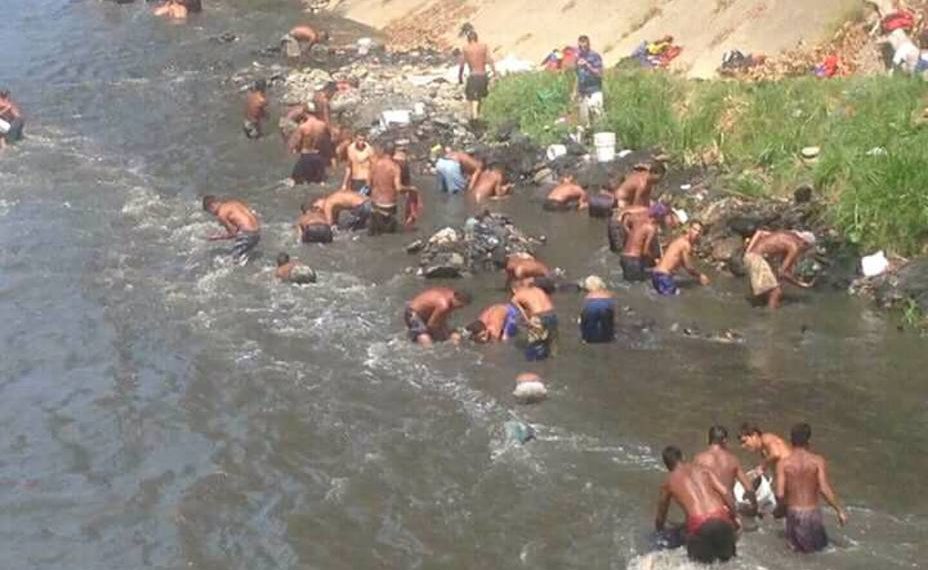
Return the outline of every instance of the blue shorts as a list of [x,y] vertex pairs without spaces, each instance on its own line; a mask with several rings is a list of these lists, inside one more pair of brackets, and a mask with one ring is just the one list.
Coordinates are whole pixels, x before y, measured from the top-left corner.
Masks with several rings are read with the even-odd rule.
[[590,299],[585,302],[581,312],[580,323],[581,336],[584,342],[591,343],[606,343],[614,340],[614,311],[615,303],[613,299]]
[[666,296],[673,296],[678,294],[678,288],[674,278],[672,275],[664,273],[652,272],[652,284],[655,290],[659,295]]
[[437,161],[436,166],[438,181],[438,187],[439,191],[454,194],[462,192],[467,189],[467,178],[465,177],[460,163],[456,161],[446,158],[442,158]]
[[518,310],[514,305],[510,304],[507,308],[507,314],[502,329],[504,338],[514,338],[518,333],[518,322],[521,316],[520,312]]

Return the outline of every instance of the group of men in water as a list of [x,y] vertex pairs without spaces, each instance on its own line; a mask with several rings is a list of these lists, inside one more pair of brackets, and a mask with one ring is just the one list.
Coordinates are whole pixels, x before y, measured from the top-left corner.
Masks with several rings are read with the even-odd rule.
[[[758,427],[744,424],[738,436],[742,447],[761,456],[762,462],[748,473],[743,470],[739,460],[728,448],[728,431],[721,425],[712,426],[708,433],[709,448],[696,455],[692,462],[686,462],[679,448],[670,445],[663,450],[662,457],[669,474],[661,487],[655,523],[656,529],[672,547],[685,544],[690,558],[703,563],[724,562],[735,556],[738,533],[742,529],[741,516],[758,516],[758,499],[754,491],[772,474],[775,491],[774,518],[786,518],[786,541],[795,552],[808,553],[820,551],[829,544],[819,503],[820,495],[834,509],[840,525],[847,523],[847,514],[838,501],[829,479],[826,460],[809,449],[812,430],[808,423],[799,423],[791,429],[789,444],[775,434],[762,432]],[[687,518],[684,525],[668,534],[666,524],[670,503],[678,504]],[[741,491],[743,501],[740,506],[736,502],[736,489]]]

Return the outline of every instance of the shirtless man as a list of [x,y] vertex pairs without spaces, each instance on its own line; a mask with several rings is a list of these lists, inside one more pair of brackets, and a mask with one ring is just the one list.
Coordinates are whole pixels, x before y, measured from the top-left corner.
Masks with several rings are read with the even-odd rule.
[[674,446],[668,446],[663,450],[662,457],[665,465],[670,473],[661,487],[655,524],[657,532],[663,532],[671,501],[676,502],[686,514],[686,531],[685,535],[687,550],[690,559],[707,564],[717,561],[726,562],[736,555],[737,531],[741,526],[730,491],[712,471],[698,465],[684,463],[682,452]]
[[530,254],[526,253],[514,253],[507,258],[505,269],[507,275],[506,286],[509,289],[515,281],[520,281],[538,286],[550,294],[553,292],[553,272],[543,263]]
[[243,128],[245,134],[248,139],[258,139],[262,134],[262,122],[267,116],[267,112],[268,100],[266,94],[267,88],[267,84],[265,80],[257,80],[249,90],[246,95]]
[[485,199],[498,200],[503,199],[509,195],[513,186],[511,183],[506,183],[506,176],[502,165],[495,163],[491,163],[486,169],[481,172],[476,181],[473,188],[473,198],[476,203],[482,203]]
[[741,427],[739,434],[739,440],[742,448],[761,455],[763,461],[748,474],[753,477],[761,476],[775,468],[779,461],[788,457],[792,451],[789,445],[780,437],[775,434],[762,432],[757,426],[745,423]]
[[298,239],[303,243],[331,243],[333,240],[333,234],[331,225],[328,221],[324,213],[323,208],[324,199],[304,203],[301,207],[302,215],[298,218],[295,226],[297,231]]
[[465,91],[466,98],[469,103],[471,122],[479,121],[482,102],[488,95],[489,79],[487,75],[487,65],[493,72],[494,76],[498,75],[487,45],[479,41],[478,34],[472,28],[467,34],[467,42],[462,51],[459,68],[459,83],[464,83],[464,71],[466,65],[469,70]]
[[275,277],[281,281],[299,284],[307,284],[316,282],[316,274],[310,267],[290,257],[287,253],[279,253],[276,260],[277,267],[275,271]]
[[185,2],[178,0],[168,0],[154,10],[154,15],[159,16],[165,16],[172,19],[185,19],[188,15],[188,10]]
[[[321,199],[321,207],[326,223],[332,226],[336,225],[342,230],[360,230],[366,227],[371,214],[371,203],[369,198],[351,190],[341,189]],[[340,220],[341,212],[348,212],[346,216],[341,217],[345,219]]]
[[327,159],[323,157],[322,149],[329,142],[329,135],[327,125],[314,112],[310,112],[303,123],[296,129],[288,142],[288,146],[291,153],[295,154],[299,153],[300,157],[294,166],[291,176],[294,184],[320,183],[326,180]]
[[0,92],[0,125],[0,150],[4,149],[8,144],[19,141],[23,138],[24,121],[22,113],[19,107],[12,99],[9,91],[3,88]]
[[652,272],[652,285],[657,293],[663,296],[678,295],[678,288],[673,275],[681,267],[698,280],[701,285],[706,286],[710,283],[709,277],[698,271],[692,263],[692,248],[699,240],[703,230],[701,222],[692,222],[685,233],[670,244],[660,261]]
[[445,147],[445,155],[437,160],[436,168],[439,191],[454,194],[473,189],[483,168],[483,161],[465,152],[455,151]]
[[575,181],[573,175],[568,175],[563,177],[560,183],[550,191],[545,200],[542,208],[547,211],[564,211],[572,209],[582,210],[587,208],[589,204],[587,192],[579,185]]
[[424,346],[430,346],[433,342],[446,340],[452,337],[447,324],[448,318],[454,310],[464,307],[472,301],[469,294],[461,292],[445,287],[436,287],[427,290],[414,297],[406,306],[404,314],[404,320],[408,330],[410,340]]
[[657,161],[648,166],[636,167],[614,190],[617,208],[622,209],[632,205],[649,206],[653,187],[662,180],[666,172],[666,168],[662,162]]
[[[387,142],[375,155],[371,168],[371,191],[372,213],[368,228],[370,235],[374,236],[386,233],[396,233],[399,229],[399,224],[396,217],[398,210],[398,198],[400,194],[418,194],[416,188],[402,184],[402,170],[392,157],[395,153],[395,143]],[[407,214],[407,225],[410,220]]]
[[644,281],[647,277],[646,271],[655,265],[654,253],[656,244],[659,252],[658,236],[659,228],[654,216],[661,216],[661,210],[634,206],[635,209],[640,208],[644,209],[643,215],[637,212],[629,214],[625,218],[627,232],[622,251],[620,262],[623,272],[623,277],[626,281],[633,282]]
[[520,316],[519,310],[511,304],[504,304],[500,303],[489,306],[482,312],[476,320],[467,326],[466,330],[474,342],[482,344],[493,342],[503,342],[517,335],[518,329],[518,323]]
[[285,35],[281,38],[281,51],[289,58],[299,58],[305,50],[309,50],[316,44],[328,41],[329,37],[327,32],[318,32],[309,26],[305,25],[300,25],[293,28]]
[[693,463],[709,470],[717,477],[726,489],[734,490],[736,480],[743,487],[745,496],[751,505],[751,512],[757,512],[757,500],[751,482],[744,471],[738,458],[728,448],[728,431],[724,426],[714,425],[708,431],[708,449],[696,455]]
[[[814,246],[816,242],[815,236],[811,232],[773,231],[757,230],[748,245],[744,257],[744,265],[747,272],[754,297],[759,300],[766,300],[769,309],[774,310],[780,306],[783,295],[781,280],[801,288],[810,289],[814,284],[801,281],[794,276],[795,266],[801,255]],[[779,260],[779,271],[775,273],[770,263],[771,258]]]
[[544,290],[530,283],[526,280],[512,282],[511,287],[512,294],[511,302],[519,311],[528,326],[528,340],[529,344],[526,354],[529,360],[542,360],[556,353],[558,330],[558,319],[554,311],[554,305],[551,299]]
[[333,80],[326,83],[322,89],[316,91],[313,98],[313,102],[317,116],[328,126],[332,128],[333,126],[331,114],[331,101],[338,91],[337,85]]
[[212,235],[206,238],[210,241],[225,240],[235,240],[231,252],[233,260],[243,263],[247,261],[248,254],[258,243],[260,239],[260,224],[255,214],[249,206],[240,200],[228,200],[222,201],[212,195],[205,195],[202,200],[203,209],[216,217],[219,222],[226,229],[225,233]]
[[347,163],[342,189],[349,189],[355,192],[361,192],[370,188],[371,180],[371,165],[374,155],[374,149],[367,141],[365,134],[357,131],[353,143],[348,145],[346,149]]
[[786,517],[786,536],[789,546],[795,551],[805,553],[816,552],[826,548],[828,541],[819,504],[819,495],[823,496],[827,502],[835,511],[840,525],[845,526],[848,516],[839,503],[828,477],[826,459],[808,450],[812,427],[802,422],[791,429],[792,454],[778,462],[776,470],[776,492],[779,508],[776,515]]

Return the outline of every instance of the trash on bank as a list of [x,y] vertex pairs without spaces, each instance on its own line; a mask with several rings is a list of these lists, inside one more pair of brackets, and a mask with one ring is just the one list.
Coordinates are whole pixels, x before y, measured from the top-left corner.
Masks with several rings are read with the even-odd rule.
[[861,266],[862,272],[865,277],[876,277],[886,272],[890,265],[889,260],[885,257],[885,252],[881,250],[871,255],[863,257],[861,260]]

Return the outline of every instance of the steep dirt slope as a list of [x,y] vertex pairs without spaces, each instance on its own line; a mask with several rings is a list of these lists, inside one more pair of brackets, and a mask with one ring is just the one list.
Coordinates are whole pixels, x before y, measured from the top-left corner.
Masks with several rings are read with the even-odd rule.
[[722,53],[732,48],[771,54],[796,45],[800,40],[815,41],[832,31],[834,26],[853,10],[862,6],[862,0],[333,0],[329,6],[336,12],[374,27],[404,30],[408,34],[439,37],[451,44],[458,42],[455,34],[462,22],[471,21],[500,58],[509,54],[539,62],[553,47],[573,43],[581,32],[590,35],[596,48],[603,53],[608,63],[613,63],[630,53],[641,41],[672,34],[685,50],[674,66],[698,77],[711,76],[720,62]]

